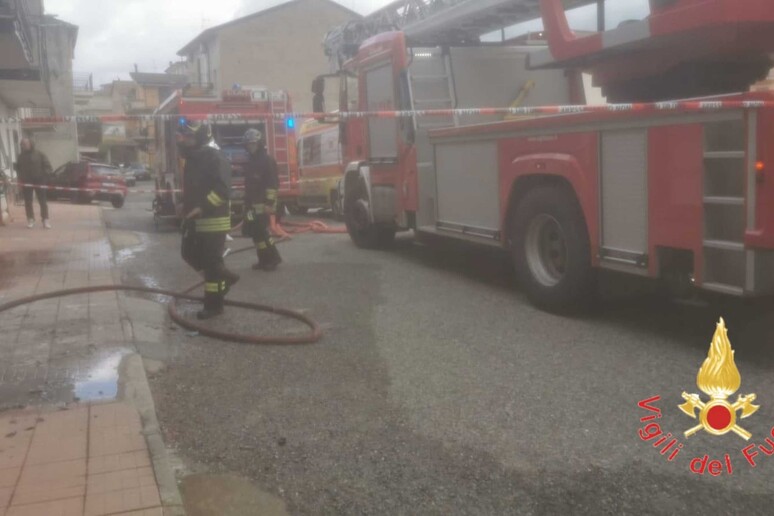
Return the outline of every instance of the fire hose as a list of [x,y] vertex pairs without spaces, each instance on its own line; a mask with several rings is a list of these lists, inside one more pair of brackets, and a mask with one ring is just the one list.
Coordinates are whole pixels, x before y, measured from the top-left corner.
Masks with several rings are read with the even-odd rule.
[[[200,282],[181,292],[177,292],[169,290],[134,286],[114,285],[95,286],[60,290],[22,298],[0,305],[0,314],[14,308],[44,300],[100,292],[130,292],[159,295],[172,298],[168,306],[168,312],[172,320],[185,329],[197,332],[201,335],[225,341],[238,343],[259,345],[280,344],[310,344],[318,342],[322,336],[321,328],[315,321],[298,311],[256,303],[225,300],[224,304],[228,306],[269,313],[296,320],[310,328],[309,334],[296,336],[270,336],[239,334],[217,330],[196,323],[184,317],[177,311],[176,300],[203,301],[203,297],[191,295],[192,291],[203,286],[205,282]],[[231,252],[231,255],[254,250],[253,246]]]
[[[281,224],[276,220],[276,216],[272,214],[270,224],[270,230],[273,236],[277,237],[282,241],[292,239],[292,234],[312,233],[323,234],[347,234],[346,226],[332,227],[319,220],[315,220],[304,222],[286,221]],[[244,222],[241,222],[232,229],[232,233],[237,232],[243,227]]]

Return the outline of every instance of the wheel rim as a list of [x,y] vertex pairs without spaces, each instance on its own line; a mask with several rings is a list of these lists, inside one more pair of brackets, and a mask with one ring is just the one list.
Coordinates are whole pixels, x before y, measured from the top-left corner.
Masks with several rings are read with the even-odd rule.
[[561,226],[555,218],[546,214],[541,214],[532,221],[527,230],[525,247],[527,263],[534,278],[543,286],[552,287],[560,283],[565,276],[568,261],[566,239]]

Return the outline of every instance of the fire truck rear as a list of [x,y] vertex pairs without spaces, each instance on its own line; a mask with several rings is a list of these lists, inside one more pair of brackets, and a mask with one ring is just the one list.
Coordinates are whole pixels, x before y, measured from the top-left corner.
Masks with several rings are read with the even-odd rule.
[[[649,16],[605,31],[604,9],[599,13],[600,31],[583,37],[569,30],[565,7],[604,2],[547,0],[451,0],[445,9],[429,10],[424,0],[400,1],[364,20],[330,33],[327,48],[339,80],[342,111],[415,111],[412,117],[373,116],[343,117],[341,136],[347,168],[344,185],[344,215],[350,235],[357,246],[373,248],[390,243],[398,231],[408,230],[502,248],[510,252],[522,285],[536,305],[559,312],[585,303],[593,293],[596,270],[602,269],[666,280],[676,293],[691,295],[698,289],[739,296],[760,296],[774,294],[774,177],[774,110],[755,107],[774,97],[749,93],[750,86],[768,74],[774,49],[774,11],[768,2],[753,0],[651,0]],[[479,36],[542,15],[549,44],[535,45],[526,39],[483,44]],[[479,109],[554,105],[555,116],[511,116]],[[603,110],[583,109],[601,91],[613,105]],[[449,110],[445,116],[425,116],[421,110]],[[693,102],[672,101],[689,96]]]
[[157,121],[157,132],[159,155],[157,189],[164,192],[157,200],[157,206],[167,206],[167,215],[171,209],[176,217],[180,217],[183,161],[178,155],[176,133],[180,118],[213,115],[239,115],[231,119],[227,116],[210,120],[215,141],[232,166],[232,213],[235,220],[240,220],[243,212],[244,186],[244,167],[247,162],[247,153],[242,142],[243,135],[250,128],[258,129],[264,136],[268,152],[277,160],[280,183],[279,201],[286,204],[295,204],[298,194],[298,171],[296,155],[295,121],[275,117],[292,111],[291,100],[286,92],[255,89],[225,90],[219,98],[197,93],[194,89],[176,92],[159,107],[156,114],[173,115]]

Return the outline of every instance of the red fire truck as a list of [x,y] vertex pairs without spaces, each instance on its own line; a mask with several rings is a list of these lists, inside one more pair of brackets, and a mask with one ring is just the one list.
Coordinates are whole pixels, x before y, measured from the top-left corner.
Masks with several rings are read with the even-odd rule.
[[[604,9],[599,11],[599,31],[583,37],[570,31],[566,8],[605,1],[519,0],[449,0],[439,11],[426,0],[400,0],[369,17],[330,32],[326,50],[332,62],[340,88],[339,112],[450,109],[448,116],[378,117],[341,117],[341,137],[347,170],[343,187],[345,220],[352,239],[360,247],[375,248],[390,243],[398,231],[413,230],[418,235],[437,235],[505,249],[511,254],[518,276],[531,300],[545,309],[561,311],[584,302],[593,291],[596,270],[605,269],[665,280],[678,292],[694,294],[698,289],[739,296],[762,296],[774,293],[774,156],[774,110],[752,108],[757,104],[732,101],[774,100],[769,94],[749,93],[750,86],[769,73],[774,42],[774,8],[769,0],[650,0],[650,15],[605,31]],[[554,116],[505,117],[476,109],[486,107],[584,105],[593,91],[590,77],[611,104],[604,110],[564,109]],[[504,28],[542,15],[548,43],[541,46],[507,38]],[[488,44],[481,36],[502,30],[500,41]],[[642,109],[631,102],[663,102]],[[694,103],[674,103],[675,98],[701,99]]]
[[232,165],[232,209],[235,219],[240,219],[243,211],[242,202],[244,195],[244,165],[247,161],[247,154],[242,143],[243,134],[250,128],[260,129],[267,143],[267,150],[277,160],[280,183],[279,199],[281,203],[295,204],[298,194],[298,171],[296,153],[295,120],[277,119],[272,115],[292,112],[291,101],[287,93],[283,91],[274,92],[263,89],[237,89],[224,91],[219,98],[190,88],[186,91],[177,91],[157,109],[156,114],[174,116],[157,119],[156,133],[158,153],[158,165],[157,190],[165,191],[155,201],[156,211],[179,218],[182,199],[179,192],[173,191],[182,188],[182,162],[178,154],[176,133],[180,118],[195,115],[237,114],[241,116],[234,119],[217,119],[211,121],[215,141]]

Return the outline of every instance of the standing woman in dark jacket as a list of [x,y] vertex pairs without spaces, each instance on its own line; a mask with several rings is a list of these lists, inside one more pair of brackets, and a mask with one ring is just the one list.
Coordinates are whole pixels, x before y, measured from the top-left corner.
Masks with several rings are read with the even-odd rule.
[[16,166],[19,181],[24,184],[23,193],[28,224],[27,228],[33,228],[35,224],[35,218],[33,206],[33,192],[37,197],[40,207],[41,217],[44,228],[51,229],[47,201],[47,190],[41,187],[46,185],[48,176],[52,173],[52,168],[48,158],[44,153],[36,150],[33,142],[27,138],[21,140],[21,151]]

